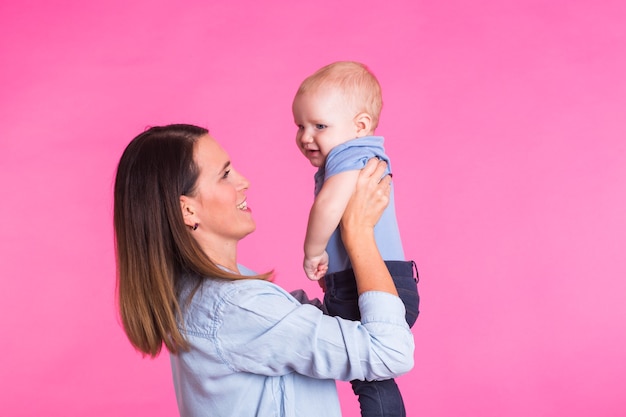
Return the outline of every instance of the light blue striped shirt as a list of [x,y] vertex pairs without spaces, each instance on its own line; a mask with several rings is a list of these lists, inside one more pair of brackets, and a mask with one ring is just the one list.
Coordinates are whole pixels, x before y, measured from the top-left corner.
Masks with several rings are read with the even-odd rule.
[[[383,292],[366,292],[359,297],[362,321],[354,322],[324,315],[317,300],[309,301],[303,292],[289,293],[273,283],[260,280],[228,280],[206,279],[183,312],[182,321],[191,350],[170,357],[180,415],[184,417],[208,416],[339,417],[341,413],[334,380],[381,379],[396,377],[409,371],[413,365],[414,340],[404,318],[405,310],[399,298]],[[187,291],[181,295],[181,305],[185,306]],[[242,274],[252,274],[250,270],[240,267]]]

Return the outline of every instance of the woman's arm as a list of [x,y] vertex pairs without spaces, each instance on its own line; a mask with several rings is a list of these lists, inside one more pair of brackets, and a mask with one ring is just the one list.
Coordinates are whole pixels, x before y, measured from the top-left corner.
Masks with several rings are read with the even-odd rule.
[[239,282],[224,300],[218,311],[220,315],[214,318],[220,324],[214,329],[222,360],[233,370],[263,375],[281,375],[294,372],[316,378],[353,379],[383,379],[395,377],[407,372],[413,367],[414,339],[405,319],[404,306],[398,297],[394,284],[376,248],[373,229],[389,201],[390,180],[388,176],[379,181],[384,172],[386,163],[371,160],[360,173],[356,188],[341,222],[342,236],[353,263],[359,294],[360,322],[325,315],[314,306],[301,304],[283,290],[271,283],[254,280]]
[[191,339],[193,345],[201,349],[207,349],[208,355],[217,354],[222,364],[235,371],[268,376],[284,375],[293,372],[319,379],[364,380],[385,379],[399,376],[412,369],[414,346],[413,336],[405,320],[404,306],[398,297],[379,291],[370,291],[360,296],[359,305],[363,312],[361,322],[326,315],[313,305],[301,304],[283,289],[267,281],[253,280],[243,280],[224,288],[229,292],[224,294],[219,306],[206,318],[212,322],[200,327],[211,331],[196,331]]
[[374,228],[379,219],[389,202],[391,186],[391,177],[387,175],[380,179],[388,165],[384,162],[373,158],[369,160],[359,175],[356,188],[347,206],[341,221],[342,240],[350,258],[357,282],[357,290],[359,294],[369,291],[380,291],[398,295],[394,284],[375,243]]

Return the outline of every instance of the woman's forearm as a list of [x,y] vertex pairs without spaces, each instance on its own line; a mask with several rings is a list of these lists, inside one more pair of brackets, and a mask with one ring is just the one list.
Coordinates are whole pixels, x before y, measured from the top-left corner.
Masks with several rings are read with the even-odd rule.
[[368,291],[380,291],[389,293],[393,295],[398,295],[397,291],[387,268],[379,252],[374,239],[373,229],[370,234],[363,230],[360,237],[355,237],[357,243],[346,248],[352,264],[356,279],[357,285],[357,290],[359,295]]
[[342,238],[344,245],[352,263],[353,269],[356,277],[358,294],[368,291],[383,291],[397,296],[396,288],[377,248],[374,236],[374,228],[389,201],[391,180],[390,176],[381,177],[385,171],[387,164],[381,161],[377,162],[372,159],[366,165],[360,173],[357,181],[357,185],[341,220]]

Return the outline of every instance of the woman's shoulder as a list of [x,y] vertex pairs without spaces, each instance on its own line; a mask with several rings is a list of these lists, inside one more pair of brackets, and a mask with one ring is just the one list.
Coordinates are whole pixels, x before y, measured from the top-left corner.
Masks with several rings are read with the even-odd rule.
[[198,309],[213,309],[224,304],[233,304],[239,306],[250,303],[255,300],[270,297],[278,297],[294,303],[300,303],[291,294],[279,286],[269,281],[258,279],[239,279],[233,280],[209,278],[205,278],[193,295],[188,306]]
[[238,305],[242,305],[251,300],[272,297],[282,298],[293,303],[299,303],[291,294],[281,287],[269,281],[258,279],[240,279],[237,280],[217,282],[212,285],[217,288],[217,292],[221,295],[221,299],[225,302],[229,302]]
[[246,315],[251,313],[257,316],[275,315],[278,311],[289,311],[302,304],[288,292],[274,283],[258,279],[246,279],[230,280],[205,278],[190,300],[181,299],[182,317],[188,332],[202,333],[209,328],[219,327],[226,322],[232,323],[232,320],[241,320]]

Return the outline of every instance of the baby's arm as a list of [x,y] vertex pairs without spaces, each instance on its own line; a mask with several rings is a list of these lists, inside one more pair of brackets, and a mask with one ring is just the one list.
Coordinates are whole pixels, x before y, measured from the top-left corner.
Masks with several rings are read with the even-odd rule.
[[349,200],[353,193],[358,178],[359,170],[353,170],[336,174],[327,179],[316,197],[310,212],[304,247],[305,256],[304,263],[304,268],[308,278],[312,280],[318,280],[323,277],[327,270],[328,258],[325,251],[327,243],[340,221]]

